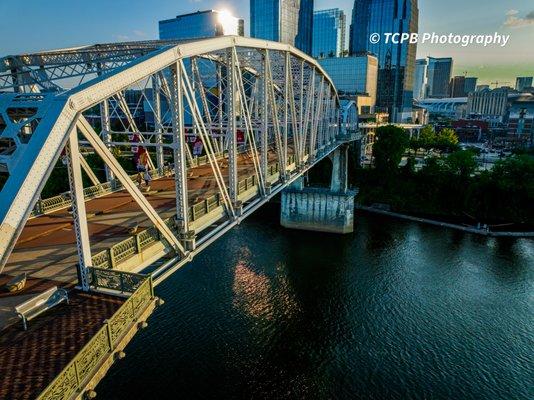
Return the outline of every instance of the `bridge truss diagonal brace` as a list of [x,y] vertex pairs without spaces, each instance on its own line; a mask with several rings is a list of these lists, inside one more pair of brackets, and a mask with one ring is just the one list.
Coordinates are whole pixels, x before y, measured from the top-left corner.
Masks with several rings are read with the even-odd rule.
[[87,268],[92,266],[91,248],[90,243],[86,212],[81,169],[83,165],[82,160],[85,161],[79,152],[79,149],[76,125],[73,126],[69,133],[69,138],[65,148],[67,159],[67,165],[72,204],[72,213],[74,224],[78,257],[78,263],[77,267],[79,284],[84,292],[89,290],[88,272]]
[[[125,115],[129,124],[130,128],[133,132],[138,134],[141,140],[141,143],[145,143],[147,141],[141,133],[129,108],[126,100],[122,91],[119,91],[115,96],[115,98],[119,104],[119,106]],[[150,169],[155,169],[153,162],[149,154],[147,152],[147,156],[148,164]]]
[[101,183],[98,179],[94,172],[92,170],[87,162],[81,153],[80,152],[79,157],[80,164],[83,169],[91,181],[93,185],[97,186],[101,185]]
[[135,184],[123,169],[104,143],[100,139],[86,119],[81,114],[77,125],[80,130],[93,147],[97,153],[110,168],[129,193],[158,230],[159,230],[174,249],[179,251],[184,257],[188,254],[180,242],[144,196]]

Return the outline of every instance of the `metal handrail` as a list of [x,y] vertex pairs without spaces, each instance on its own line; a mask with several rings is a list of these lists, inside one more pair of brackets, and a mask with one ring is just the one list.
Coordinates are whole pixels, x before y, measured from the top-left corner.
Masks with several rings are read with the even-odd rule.
[[124,289],[124,283],[126,279],[138,282],[131,295],[109,319],[104,321],[103,325],[89,341],[45,389],[37,398],[37,400],[68,400],[76,395],[80,395],[84,387],[97,372],[104,358],[111,355],[120,341],[133,326],[139,317],[146,309],[154,297],[152,278],[146,276],[118,271],[91,269],[91,275],[102,273],[113,274],[116,282],[120,282],[118,287],[108,287],[117,290]]
[[[136,254],[141,253],[144,249],[157,242],[161,241],[158,230],[153,225],[115,244],[110,248],[102,251],[92,256],[92,263],[94,267],[106,269],[113,269],[121,262]],[[189,217],[192,222],[211,212],[222,204],[220,195],[218,193],[209,197],[194,204],[189,207]],[[253,187],[257,186],[257,180],[255,174],[238,182],[238,194],[241,194]],[[267,166],[270,176],[274,175],[279,171],[279,167],[278,163],[274,163]],[[174,226],[174,221],[171,217],[164,220],[172,229]]]

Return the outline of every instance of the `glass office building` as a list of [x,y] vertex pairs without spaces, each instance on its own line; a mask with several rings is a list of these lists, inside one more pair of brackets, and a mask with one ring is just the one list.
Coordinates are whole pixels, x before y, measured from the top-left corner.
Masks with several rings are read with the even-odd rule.
[[250,33],[251,37],[286,43],[292,45],[311,55],[312,47],[313,23],[313,0],[250,0]]
[[433,98],[444,98],[449,97],[450,91],[450,84],[453,65],[453,61],[452,58],[440,58],[428,57],[427,77],[428,81],[428,97]]
[[[179,40],[198,39],[229,35],[233,35],[244,36],[244,21],[224,11],[211,10],[207,10],[181,15],[171,19],[159,21],[159,37],[163,40]],[[216,90],[217,84],[215,65],[202,59],[198,64],[199,72],[203,77],[203,84],[207,86],[206,95],[209,97],[213,96],[212,92]],[[146,118],[149,123],[153,123],[153,106],[150,104],[151,100],[144,103]],[[163,98],[161,104],[162,115],[166,123],[170,123],[170,115],[167,102]],[[186,111],[184,118],[186,125],[192,125],[192,118],[188,104],[184,104]],[[189,74],[192,74],[190,59],[184,61],[184,65]],[[196,100],[201,103],[200,97]],[[212,104],[209,100],[207,104]]]
[[227,35],[235,35],[244,36],[244,25],[243,20],[235,17],[224,11],[210,10],[206,10],[188,14],[180,15],[175,18],[166,20],[159,21],[159,38],[163,40],[181,40],[205,38]]
[[[350,41],[349,50],[352,55],[362,52],[370,52],[376,55],[379,63],[377,105],[379,107],[388,109],[391,121],[407,121],[411,116],[415,70],[416,44],[404,43],[385,43],[385,33],[411,33],[418,32],[418,0],[355,0],[354,5],[350,30]],[[371,43],[369,39],[374,32],[380,34],[382,40],[375,44]]]
[[476,89],[478,78],[476,77],[466,77],[465,80],[465,92],[467,96],[468,94],[476,91]]
[[[365,113],[373,113],[376,102],[378,69],[378,62],[376,56],[369,54],[362,54],[357,56],[325,58],[317,60],[334,82],[339,94],[342,98],[357,99],[360,112]],[[362,106],[367,107],[363,110]]]
[[344,12],[337,8],[333,9],[314,11],[313,28],[312,54],[314,58],[336,57],[341,57],[344,51],[345,45],[346,18]]
[[521,91],[525,90],[525,89],[533,86],[533,77],[517,77],[516,80],[516,84],[515,88],[517,91]]
[[416,64],[414,84],[413,91],[413,98],[417,100],[423,99],[426,97],[427,85],[427,70],[428,62],[426,58],[424,59],[417,59]]

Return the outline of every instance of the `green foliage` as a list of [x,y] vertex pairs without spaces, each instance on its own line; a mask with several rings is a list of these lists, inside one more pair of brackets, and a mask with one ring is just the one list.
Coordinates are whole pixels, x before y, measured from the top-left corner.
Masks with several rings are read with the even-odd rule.
[[441,130],[437,136],[437,142],[439,146],[453,148],[457,146],[459,142],[458,136],[454,130],[449,128],[445,128]]
[[432,125],[428,125],[424,127],[421,130],[418,141],[421,148],[430,149],[435,142],[437,137],[434,129]]
[[423,168],[417,172],[410,171],[410,167],[404,167],[402,179],[385,179],[378,169],[357,169],[356,185],[361,189],[357,200],[363,204],[384,203],[390,204],[393,210],[418,215],[424,215],[456,219],[460,223],[468,220],[472,223],[481,222],[490,224],[508,223],[512,222],[534,224],[534,157],[526,155],[514,156],[498,162],[491,171],[486,171],[478,175],[473,174],[476,166],[473,151],[457,151],[444,158],[428,158]]
[[455,151],[458,147],[458,137],[453,129],[447,128],[443,129],[437,134],[432,125],[427,125],[421,129],[418,139],[413,138],[410,143],[410,147],[414,150],[421,148],[426,150],[435,149],[446,151]]
[[409,175],[414,173],[415,171],[415,158],[412,156],[411,156],[407,158],[407,160],[406,165],[402,168],[403,172],[404,173]]
[[492,177],[498,188],[499,188],[505,191],[514,191],[523,192],[530,197],[534,197],[534,158],[527,155],[519,155],[498,161],[491,172]]
[[376,130],[376,141],[373,147],[374,162],[377,169],[383,173],[390,175],[398,170],[398,166],[401,160],[403,155],[409,144],[409,137],[406,131],[402,128],[391,125],[387,125]]
[[477,166],[477,162],[475,158],[475,153],[469,150],[461,150],[449,154],[445,160],[445,164],[451,172],[456,175],[464,177],[468,177],[473,174],[476,170]]
[[61,158],[52,171],[49,178],[44,187],[42,191],[41,196],[43,199],[55,196],[59,194],[69,190],[69,184],[67,166],[62,163]]

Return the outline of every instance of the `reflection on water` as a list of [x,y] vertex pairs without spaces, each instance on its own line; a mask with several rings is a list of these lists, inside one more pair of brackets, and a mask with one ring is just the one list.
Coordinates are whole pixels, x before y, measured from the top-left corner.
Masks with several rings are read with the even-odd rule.
[[374,216],[358,216],[354,235],[341,236],[285,230],[278,225],[278,212],[273,208],[262,210],[216,243],[156,289],[166,302],[150,320],[149,328],[138,335],[127,349],[128,357],[117,364],[97,389],[102,399],[205,398],[307,399],[532,399],[534,383],[533,327],[534,247],[532,240],[501,240]]

